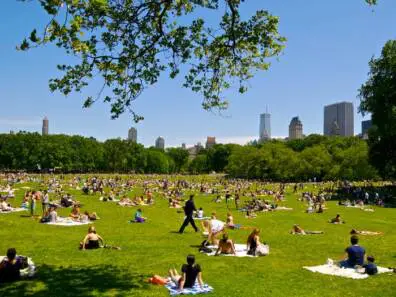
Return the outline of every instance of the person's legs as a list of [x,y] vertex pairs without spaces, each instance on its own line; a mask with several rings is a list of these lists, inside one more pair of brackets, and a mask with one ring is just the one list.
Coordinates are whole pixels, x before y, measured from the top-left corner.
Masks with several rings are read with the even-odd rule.
[[183,224],[182,225],[179,230],[179,233],[183,233],[185,228],[188,224],[189,223],[189,219],[187,216],[184,220]]
[[309,231],[305,230],[305,234],[322,234],[325,232],[321,231]]
[[182,276],[178,275],[177,271],[174,269],[170,269],[169,271],[169,275],[173,283],[174,282],[177,286],[179,282],[181,277]]
[[348,260],[344,260],[339,262],[339,266],[343,268],[354,268],[349,264]]
[[190,218],[189,216],[189,221],[193,228],[194,228],[195,232],[198,232],[198,229],[196,225],[195,226],[195,222],[192,216]]

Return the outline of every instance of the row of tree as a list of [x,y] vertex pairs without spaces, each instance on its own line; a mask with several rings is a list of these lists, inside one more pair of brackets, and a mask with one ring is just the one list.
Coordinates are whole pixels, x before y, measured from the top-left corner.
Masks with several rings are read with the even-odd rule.
[[243,146],[234,144],[216,145],[209,149],[202,149],[194,159],[189,158],[188,150],[180,148],[170,148],[165,151],[153,148],[144,148],[143,145],[120,139],[111,139],[104,142],[100,142],[93,138],[87,138],[80,136],[54,135],[42,136],[37,133],[29,133],[22,132],[15,134],[0,134],[0,169],[7,170],[24,170],[33,171],[43,169],[58,168],[65,172],[125,172],[148,173],[191,173],[195,174],[213,172],[224,172],[233,177],[291,181],[306,180],[315,177],[319,180],[330,179],[347,179],[351,180],[370,179],[378,177],[377,171],[368,163],[368,147],[366,141],[353,137],[348,138],[311,135],[304,139],[285,142],[274,140],[261,144],[253,143]]

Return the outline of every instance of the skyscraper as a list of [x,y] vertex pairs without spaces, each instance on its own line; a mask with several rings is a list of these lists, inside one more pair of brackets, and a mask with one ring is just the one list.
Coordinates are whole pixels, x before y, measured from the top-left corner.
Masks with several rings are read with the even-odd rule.
[[49,122],[47,117],[45,116],[43,120],[42,129],[42,135],[48,135],[49,133]]
[[206,149],[208,149],[215,145],[216,143],[216,139],[217,138],[208,136],[207,138],[206,145]]
[[133,127],[131,127],[128,131],[128,140],[136,143],[137,141],[137,129]]
[[289,140],[295,139],[299,139],[303,138],[303,126],[298,116],[297,117],[293,117],[289,125]]
[[271,126],[270,122],[271,116],[269,113],[264,113],[260,115],[260,119],[259,136],[259,140],[262,141],[268,140],[271,139]]
[[367,121],[362,121],[361,126],[362,132],[361,132],[363,140],[364,139],[368,139],[368,132],[372,125],[372,121],[370,120],[365,120]]
[[349,102],[341,102],[330,105],[324,107],[324,134],[329,136],[333,135],[348,136],[354,136],[354,124],[353,103]]
[[157,138],[155,142],[155,147],[160,149],[164,149],[165,147],[165,142],[164,138],[160,136],[160,137]]

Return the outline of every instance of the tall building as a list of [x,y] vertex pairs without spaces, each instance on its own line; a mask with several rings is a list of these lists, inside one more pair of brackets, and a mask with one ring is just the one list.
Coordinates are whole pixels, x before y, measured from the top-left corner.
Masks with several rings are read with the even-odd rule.
[[187,143],[182,143],[182,144],[181,148],[186,150],[187,149],[186,144]]
[[165,142],[164,138],[160,136],[160,137],[157,138],[155,142],[155,147],[161,149],[165,149]]
[[260,119],[259,136],[259,140],[262,141],[268,140],[271,139],[271,122],[270,124],[271,115],[268,113],[264,113],[260,115]]
[[333,136],[331,135],[350,136],[354,136],[354,122],[353,103],[349,102],[341,102],[330,105],[324,107],[324,135]]
[[44,117],[42,127],[42,135],[48,135],[49,133],[49,121],[47,117]]
[[297,117],[293,117],[289,125],[289,138],[290,140],[295,139],[302,139],[303,137],[303,126],[298,116]]
[[362,132],[361,130],[362,138],[364,139],[368,139],[368,130],[371,128],[372,124],[372,120],[365,120],[367,121],[362,121],[361,126]]
[[215,145],[216,143],[216,138],[214,137],[207,136],[209,137],[207,137],[206,146],[205,145],[206,149],[208,149]]
[[137,129],[133,127],[131,127],[128,131],[128,140],[133,142],[137,143]]

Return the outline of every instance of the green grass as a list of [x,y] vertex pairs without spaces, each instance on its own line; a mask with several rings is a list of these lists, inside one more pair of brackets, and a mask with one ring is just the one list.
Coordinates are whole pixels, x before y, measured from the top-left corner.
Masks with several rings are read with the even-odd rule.
[[[175,234],[181,224],[183,215],[167,207],[167,201],[155,195],[156,205],[143,208],[143,213],[150,221],[144,224],[127,224],[136,208],[124,208],[110,202],[105,203],[98,201],[99,196],[85,196],[75,190],[68,190],[85,205],[82,210],[96,211],[102,219],[95,223],[98,232],[109,244],[121,246],[122,251],[102,249],[91,251],[78,251],[78,243],[86,234],[87,226],[63,227],[44,225],[29,217],[23,217],[18,213],[0,215],[0,254],[5,254],[8,247],[15,247],[19,254],[30,256],[39,268],[35,280],[0,286],[0,296],[141,296],[169,296],[165,288],[148,284],[143,281],[153,274],[165,275],[170,267],[181,268],[187,254],[193,253],[202,267],[204,281],[214,287],[214,293],[208,296],[386,296],[395,296],[396,288],[395,275],[378,275],[362,280],[353,280],[312,273],[301,268],[305,266],[324,264],[328,258],[340,259],[349,243],[349,232],[352,228],[385,232],[382,236],[361,236],[361,245],[365,247],[368,253],[375,256],[379,266],[396,266],[396,209],[375,208],[374,213],[337,206],[335,202],[327,203],[328,210],[321,214],[304,214],[305,205],[296,199],[298,195],[291,194],[292,188],[288,186],[285,206],[294,207],[294,211],[282,211],[267,213],[259,213],[257,219],[246,219],[243,213],[233,211],[235,222],[247,226],[255,226],[261,228],[261,239],[270,245],[270,256],[258,258],[209,257],[198,253],[196,246],[204,239],[189,226],[183,235]],[[197,195],[195,200],[197,207],[202,206],[206,214],[216,211],[220,219],[225,220],[225,203],[218,204],[211,202],[213,195]],[[325,235],[293,236],[288,233],[294,223],[298,223],[307,230],[323,230]],[[233,230],[228,233],[238,243],[245,243],[249,230]],[[338,212],[348,222],[344,225],[333,225],[326,222]],[[19,206],[22,199],[23,190],[18,190],[13,206]],[[70,209],[63,209],[57,212],[65,217]],[[16,188],[28,185],[39,188],[37,184],[20,184]]]

